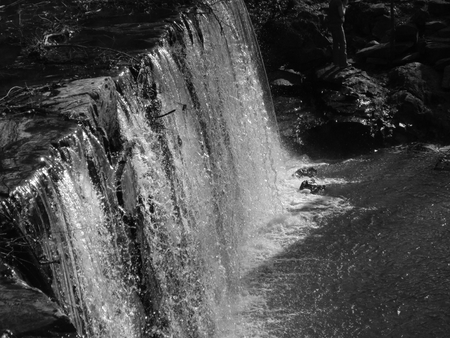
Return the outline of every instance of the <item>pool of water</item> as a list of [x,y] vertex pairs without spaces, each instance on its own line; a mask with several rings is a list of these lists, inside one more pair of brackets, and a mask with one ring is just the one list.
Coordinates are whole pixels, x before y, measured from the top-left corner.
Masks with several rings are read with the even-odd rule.
[[[284,209],[250,236],[244,252],[243,277],[244,284],[237,313],[241,319],[239,337],[347,337],[449,337],[450,331],[450,172],[433,170],[436,162],[443,153],[443,149],[431,145],[385,149],[368,155],[341,161],[312,161],[305,157],[288,159],[280,175],[279,190]],[[303,179],[292,175],[297,169],[306,166],[314,166],[318,171],[316,182],[327,186],[323,194],[316,195],[297,190]]]

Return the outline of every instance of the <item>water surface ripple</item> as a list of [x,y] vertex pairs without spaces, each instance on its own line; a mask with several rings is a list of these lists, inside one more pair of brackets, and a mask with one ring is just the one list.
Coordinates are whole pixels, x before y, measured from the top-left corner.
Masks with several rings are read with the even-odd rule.
[[[329,337],[450,337],[450,331],[450,172],[432,170],[441,153],[435,146],[418,150],[411,148],[399,148],[382,151],[369,156],[333,163],[306,163],[305,159],[289,161],[282,186],[286,214],[278,216],[261,229],[248,245],[248,266],[245,278],[247,299],[251,299],[243,316],[253,322],[253,331],[244,337]],[[324,195],[311,195],[297,190],[302,180],[291,176],[297,167],[314,164],[318,169],[318,183],[328,185]]]

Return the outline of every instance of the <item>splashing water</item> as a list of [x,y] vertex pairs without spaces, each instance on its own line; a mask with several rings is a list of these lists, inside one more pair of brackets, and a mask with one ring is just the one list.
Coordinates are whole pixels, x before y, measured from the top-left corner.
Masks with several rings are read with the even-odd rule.
[[110,121],[118,130],[109,133],[111,147],[112,153],[103,147],[105,143],[94,136],[92,129],[73,126],[73,131],[52,145],[52,153],[45,159],[46,167],[14,192],[15,200],[2,202],[2,210],[10,212],[18,228],[27,236],[36,255],[52,263],[38,269],[42,275],[51,276],[52,293],[70,317],[80,335],[90,337],[222,337],[237,320],[233,315],[233,303],[241,289],[242,259],[245,255],[244,245],[253,232],[279,209],[275,183],[280,151],[272,103],[252,29],[242,1],[219,1],[182,16],[178,23],[170,28],[165,39],[145,57],[139,70],[124,70],[115,81],[115,88],[107,87],[108,115],[99,117],[100,122]]

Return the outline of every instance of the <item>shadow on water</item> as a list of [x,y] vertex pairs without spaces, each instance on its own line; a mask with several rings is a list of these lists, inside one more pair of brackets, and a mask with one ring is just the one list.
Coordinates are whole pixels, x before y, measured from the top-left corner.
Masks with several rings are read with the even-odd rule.
[[[281,252],[250,272],[245,278],[252,293],[264,292],[265,305],[258,315],[272,337],[445,337],[450,337],[450,201],[447,185],[450,175],[423,169],[427,161],[411,162],[409,166],[415,169],[402,167],[402,159],[394,156],[383,166],[395,170],[389,175],[384,169],[368,181],[355,182],[344,188],[354,207],[345,211],[320,218],[315,226],[304,232],[306,236],[287,247]],[[323,199],[319,199],[295,210],[295,214],[314,213],[321,214]],[[361,165],[368,175],[376,163],[369,161]],[[342,173],[346,166],[337,166],[329,169],[327,174]],[[299,222],[298,227],[305,227]]]

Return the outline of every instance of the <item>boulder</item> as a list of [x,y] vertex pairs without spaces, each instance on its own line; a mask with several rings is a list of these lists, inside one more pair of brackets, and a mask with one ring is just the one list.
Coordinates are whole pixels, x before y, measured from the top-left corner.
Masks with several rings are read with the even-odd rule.
[[338,71],[326,71],[326,69],[317,71],[317,77],[322,81],[335,86],[339,86],[339,89],[323,89],[321,92],[321,98],[324,104],[329,110],[331,120],[338,120],[341,122],[353,122],[362,123],[366,125],[371,124],[367,119],[382,118],[384,110],[380,109],[383,105],[386,94],[386,89],[365,72],[355,68],[351,67],[344,70]]
[[390,99],[397,107],[397,111],[394,116],[394,119],[403,123],[408,124],[415,124],[420,123],[425,115],[429,115],[432,113],[425,106],[422,100],[418,98],[409,92],[405,90],[401,90],[393,94]]
[[434,64],[435,69],[442,71],[444,70],[446,66],[450,65],[450,58],[446,58],[444,59],[439,60]]
[[406,65],[395,68],[389,74],[390,85],[398,89],[405,90],[407,91],[422,101],[429,101],[434,92],[439,91],[439,74],[431,67],[418,62],[414,62]]
[[13,333],[21,336],[26,333],[33,334],[38,334],[47,337],[47,331],[56,331],[70,333],[74,333],[75,329],[70,322],[69,318],[65,315],[57,304],[50,300],[50,298],[41,291],[26,284],[11,267],[0,261],[0,305],[0,331],[9,330]]
[[389,60],[391,57],[391,53],[394,58],[399,56],[405,53],[413,47],[414,43],[410,42],[402,42],[400,43],[396,43],[392,49],[390,43],[381,43],[377,45],[365,48],[361,50],[356,53],[356,59],[363,61],[369,59],[376,59]]
[[426,23],[429,21],[430,17],[429,12],[421,8],[424,4],[420,5],[417,6],[419,6],[416,10],[414,14],[410,17],[409,22],[409,23],[415,25],[418,31],[418,34],[421,38],[424,34],[426,29]]
[[272,22],[266,25],[264,29],[264,44],[271,46],[264,51],[269,62],[268,66],[275,69],[287,64],[291,67],[298,69],[309,68],[326,61],[326,51],[331,44],[327,37],[321,32],[316,23],[301,19],[291,22]]
[[411,23],[407,23],[409,24],[405,24],[397,26],[395,30],[395,37],[396,43],[407,42],[417,43],[418,39],[418,31],[417,26]]
[[445,155],[440,157],[435,165],[434,170],[443,171],[450,171],[450,156],[449,154],[445,154]]
[[379,3],[375,4],[370,4],[370,6],[367,12],[368,12],[369,15],[373,17],[377,17],[383,15],[387,15],[385,14],[389,13],[389,8],[383,3]]
[[392,25],[390,17],[386,15],[382,15],[377,18],[375,22],[374,26],[372,30],[372,35],[379,39],[380,40],[384,37],[386,36],[387,32],[391,30],[391,25]]
[[403,65],[414,62],[418,62],[420,60],[421,56],[420,52],[415,52],[399,58],[393,61],[393,65],[398,66]]
[[442,88],[447,90],[450,89],[450,65],[449,65],[445,67],[443,75],[442,84]]
[[447,26],[446,22],[434,20],[436,21],[431,21],[426,23],[425,26],[426,32],[427,34],[431,34],[447,27]]
[[352,26],[354,30],[359,32],[362,35],[372,35],[373,28],[376,21],[378,17],[385,16],[389,16],[389,10],[383,3],[377,4],[370,4],[366,2],[360,1],[350,2],[348,9],[346,13],[346,23]]
[[438,60],[450,57],[450,39],[449,41],[439,42],[431,41],[426,43],[424,49],[424,56],[426,61],[431,64],[435,64]]
[[445,16],[450,15],[450,2],[441,0],[430,0],[428,4],[428,10],[431,15],[436,16]]
[[435,37],[446,38],[450,38],[450,27],[446,27],[446,28],[441,29],[436,32],[433,34]]

